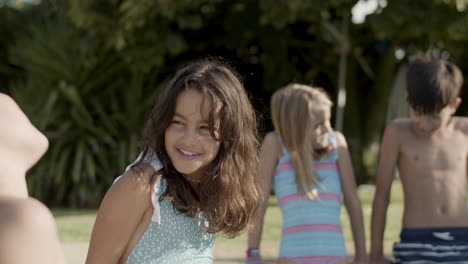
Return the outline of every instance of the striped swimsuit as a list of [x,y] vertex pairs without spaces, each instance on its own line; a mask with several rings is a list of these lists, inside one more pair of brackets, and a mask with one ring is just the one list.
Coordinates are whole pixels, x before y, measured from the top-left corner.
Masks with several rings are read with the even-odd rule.
[[296,183],[296,176],[292,160],[282,143],[282,155],[275,170],[274,183],[275,192],[283,217],[283,223],[279,257],[283,258],[298,264],[316,264],[335,263],[346,257],[346,248],[340,219],[342,195],[341,181],[337,166],[338,154],[335,133],[329,132],[329,154],[323,161],[313,162],[314,171],[319,183],[316,187],[318,192],[319,200],[309,200],[303,194],[299,193]]

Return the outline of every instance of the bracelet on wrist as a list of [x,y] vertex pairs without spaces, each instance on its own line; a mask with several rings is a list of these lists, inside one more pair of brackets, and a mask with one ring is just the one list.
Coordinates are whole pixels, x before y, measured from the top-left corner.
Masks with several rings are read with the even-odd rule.
[[259,248],[248,248],[247,251],[247,257],[260,257],[260,252]]

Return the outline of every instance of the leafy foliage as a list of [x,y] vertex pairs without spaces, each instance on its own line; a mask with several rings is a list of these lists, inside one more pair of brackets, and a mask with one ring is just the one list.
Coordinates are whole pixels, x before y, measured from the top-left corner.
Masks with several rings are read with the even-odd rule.
[[22,12],[8,6],[2,6],[2,2],[0,0],[0,92],[8,92],[7,88],[12,81],[17,78],[21,77],[21,70],[15,67],[9,62],[8,56],[11,45],[13,45],[15,33],[20,32],[24,30],[24,26],[23,22],[28,19],[26,12]]
[[178,1],[176,5],[173,1],[138,1],[134,0],[116,1],[72,1],[70,3],[70,16],[75,24],[80,28],[86,30],[88,34],[103,41],[106,47],[113,49],[121,54],[128,65],[134,67],[146,73],[150,71],[152,67],[164,67],[165,60],[168,55],[177,55],[188,50],[189,44],[183,35],[184,30],[197,30],[205,26],[205,16],[210,16],[217,1],[190,0]]
[[144,87],[149,83],[144,81],[142,73],[130,71],[122,60],[110,51],[103,51],[97,46],[76,44],[86,40],[64,15],[56,14],[32,25],[29,32],[20,36],[12,54],[15,63],[26,70],[28,77],[25,81],[16,83],[12,89],[12,93],[39,129],[45,133],[50,142],[49,151],[43,159],[30,173],[28,181],[32,194],[40,199],[52,203],[79,206],[97,205],[105,191],[115,178],[136,155],[137,142],[145,115],[149,108],[150,99],[156,90],[150,91]]

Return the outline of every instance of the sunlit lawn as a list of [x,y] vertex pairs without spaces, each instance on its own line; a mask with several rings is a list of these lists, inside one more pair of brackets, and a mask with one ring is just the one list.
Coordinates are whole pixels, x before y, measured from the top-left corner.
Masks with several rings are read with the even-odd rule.
[[59,236],[62,242],[89,242],[96,215],[96,210],[92,210],[62,209],[53,209],[52,212],[55,217],[57,223]]
[[[57,209],[52,210],[58,225],[59,235],[62,242],[88,242],[90,237],[95,218],[96,210]],[[395,181],[393,185],[391,201],[387,215],[387,225],[385,235],[385,241],[397,241],[400,231],[403,206],[403,197],[401,189],[401,185],[399,181]],[[262,241],[268,243],[275,242],[279,242],[281,231],[281,213],[274,197],[270,197],[270,203],[265,220],[265,226]],[[366,232],[367,242],[370,238],[370,221],[373,193],[372,188],[363,187],[359,189],[359,196],[363,206],[363,210],[366,228]],[[352,238],[350,229],[350,225],[346,211],[343,208],[342,221],[344,227],[346,240],[351,242]],[[247,238],[246,233],[234,239],[219,238],[217,243],[235,243],[242,244],[246,243]]]

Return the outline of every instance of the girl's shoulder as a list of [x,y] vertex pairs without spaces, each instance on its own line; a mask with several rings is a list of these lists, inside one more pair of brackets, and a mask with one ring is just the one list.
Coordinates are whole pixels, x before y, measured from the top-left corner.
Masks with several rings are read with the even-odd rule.
[[116,263],[118,259],[127,254],[127,249],[133,241],[134,237],[141,230],[143,221],[151,216],[152,206],[152,179],[155,172],[152,166],[145,163],[138,163],[119,177],[109,189],[101,202],[96,218],[96,220],[91,239],[88,255],[88,259],[93,259],[92,263],[98,263],[109,262]]
[[161,177],[157,173],[162,167],[161,163],[157,156],[151,155],[142,160],[142,154],[141,152],[134,162],[127,166],[124,174],[118,177],[114,180],[114,184],[124,178],[131,179],[131,181],[127,180],[126,184],[130,186],[135,185],[140,185],[145,188],[153,185],[159,181]]
[[275,131],[271,131],[267,133],[264,138],[264,141],[268,141],[269,143],[273,143],[273,141],[279,144],[281,140],[279,133]]
[[330,141],[338,146],[347,146],[346,138],[345,137],[342,133],[343,132],[332,130],[330,133],[331,137]]
[[282,153],[282,148],[284,147],[282,141],[281,137],[279,135],[276,131],[270,131],[270,132],[266,134],[263,140],[262,145],[262,149],[268,150],[268,153],[278,155]]
[[114,189],[119,192],[123,193],[127,196],[132,197],[143,196],[147,197],[151,194],[154,177],[157,177],[155,169],[150,165],[146,163],[140,163],[135,165],[131,168],[127,170],[124,174],[118,177],[114,182],[109,191],[109,192]]
[[[136,221],[121,221],[119,220],[129,218],[129,214],[139,219],[149,210],[152,210],[152,203],[153,185],[152,183],[155,172],[153,168],[149,165],[144,163],[140,163],[127,171],[116,179],[105,195],[101,203],[98,213],[98,217],[105,222],[112,221],[117,228],[132,226],[132,229],[136,225]],[[110,225],[105,227],[110,229]]]
[[155,171],[157,171],[162,168],[162,165],[159,159],[156,155],[157,154],[149,153],[142,161],[143,157],[143,153],[140,153],[138,157],[135,160],[135,161],[126,167],[125,171],[127,171],[129,170],[137,164],[140,163],[144,163],[151,166]]

